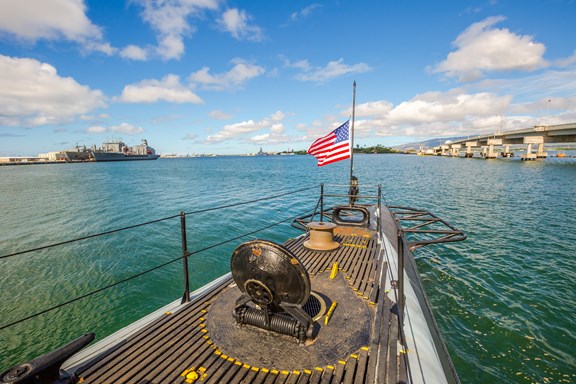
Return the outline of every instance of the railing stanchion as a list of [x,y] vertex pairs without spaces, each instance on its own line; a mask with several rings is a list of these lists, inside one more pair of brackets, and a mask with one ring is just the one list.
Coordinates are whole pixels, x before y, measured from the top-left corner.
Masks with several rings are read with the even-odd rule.
[[188,256],[190,255],[187,249],[186,227],[185,212],[181,210],[180,218],[181,228],[182,250],[183,265],[184,279],[184,285],[185,289],[181,303],[182,304],[189,302],[190,298],[189,274],[188,267]]
[[320,186],[320,222],[323,222],[324,210],[324,183],[321,183]]
[[383,213],[382,214],[381,196],[382,198],[381,189],[381,184],[378,184],[378,190],[377,207],[378,211],[377,230],[378,234],[379,232],[380,238],[382,238],[381,218]]
[[404,234],[401,228],[398,231],[398,274],[397,278],[398,286],[398,309],[399,323],[402,327],[403,323],[403,317],[405,304],[404,289],[404,259],[405,253]]

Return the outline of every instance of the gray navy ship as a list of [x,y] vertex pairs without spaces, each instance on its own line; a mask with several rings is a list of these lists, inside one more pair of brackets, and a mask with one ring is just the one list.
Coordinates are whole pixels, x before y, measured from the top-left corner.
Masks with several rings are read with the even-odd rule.
[[112,141],[103,143],[100,148],[96,148],[96,146],[89,148],[77,146],[73,149],[63,151],[66,155],[68,161],[95,161],[99,162],[110,161],[150,160],[156,160],[161,156],[156,154],[154,148],[148,146],[147,140],[143,139],[141,144],[130,147],[121,141]]

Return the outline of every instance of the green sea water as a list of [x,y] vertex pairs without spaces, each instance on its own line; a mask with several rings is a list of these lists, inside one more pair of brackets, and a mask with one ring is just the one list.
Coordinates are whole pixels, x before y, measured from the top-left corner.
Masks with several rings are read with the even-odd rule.
[[[355,172],[362,184],[382,184],[384,197],[390,205],[405,205],[427,209],[465,231],[469,237],[465,242],[426,247],[415,252],[425,288],[461,380],[465,383],[576,383],[576,158],[523,162],[513,158],[492,160],[392,155],[359,155],[354,158]],[[348,176],[348,161],[318,168],[310,156],[286,156],[278,157],[228,157],[180,159],[161,159],[156,161],[0,167],[0,257],[7,254],[179,214],[186,210],[189,250],[193,252],[253,230],[284,222],[242,239],[195,254],[190,258],[191,288],[197,288],[228,271],[231,251],[244,240],[256,237],[281,242],[300,233],[285,221],[314,207],[319,191],[318,187],[279,199],[202,212],[209,208],[239,203],[325,183],[345,183]],[[174,217],[157,223],[57,247],[0,259],[0,327],[174,259],[165,267],[0,331],[0,371],[50,350],[91,330],[99,339],[183,295],[179,217]]]

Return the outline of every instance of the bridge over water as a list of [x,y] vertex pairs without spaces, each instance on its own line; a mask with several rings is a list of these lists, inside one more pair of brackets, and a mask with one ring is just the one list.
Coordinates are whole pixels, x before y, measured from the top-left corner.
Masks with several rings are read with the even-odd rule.
[[[521,156],[523,160],[534,160],[538,158],[544,158],[548,156],[544,149],[544,144],[555,143],[576,143],[576,123],[563,124],[546,126],[535,126],[531,128],[520,129],[500,132],[488,135],[454,141],[434,148],[434,153],[440,155],[460,156],[460,152],[464,149],[464,157],[474,157],[474,149],[480,148],[482,157],[487,158],[496,158],[500,155],[504,157],[512,157],[513,153],[509,150],[511,145],[526,145],[526,153]],[[537,149],[535,153],[532,152],[532,145],[538,145]],[[502,148],[498,152],[496,148]]]

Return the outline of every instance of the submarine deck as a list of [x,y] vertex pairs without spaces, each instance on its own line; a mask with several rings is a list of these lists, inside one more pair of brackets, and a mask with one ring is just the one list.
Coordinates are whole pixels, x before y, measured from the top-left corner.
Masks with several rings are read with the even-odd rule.
[[[74,370],[84,383],[286,383],[388,383],[407,382],[408,370],[399,335],[400,331],[395,301],[386,288],[387,269],[384,247],[375,231],[363,228],[338,226],[335,230],[335,241],[340,242],[340,247],[332,251],[313,251],[302,246],[307,236],[288,240],[284,245],[298,257],[310,276],[312,292],[325,299],[327,307],[336,302],[328,323],[325,316],[316,322],[315,339],[302,345],[286,336],[273,335],[266,331],[235,325],[230,304],[240,293],[231,277],[174,311],[166,313],[114,346],[111,350],[97,356]],[[338,263],[338,272],[335,278],[329,279],[334,263]],[[385,227],[395,225],[391,222],[382,221]],[[383,228],[386,233],[394,228]]]

